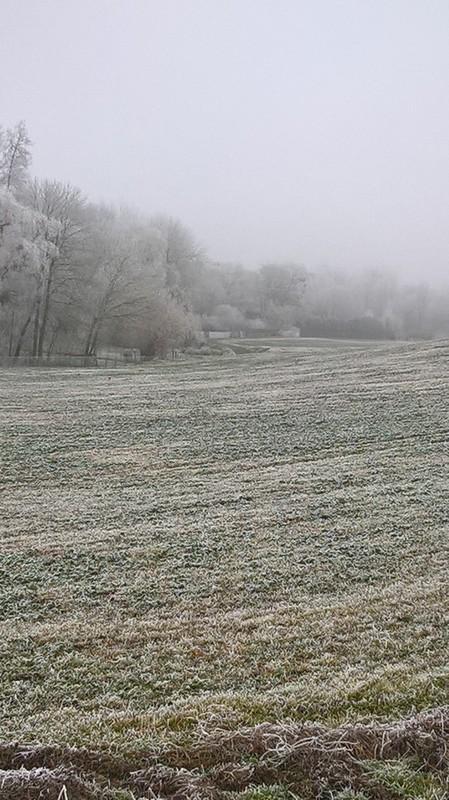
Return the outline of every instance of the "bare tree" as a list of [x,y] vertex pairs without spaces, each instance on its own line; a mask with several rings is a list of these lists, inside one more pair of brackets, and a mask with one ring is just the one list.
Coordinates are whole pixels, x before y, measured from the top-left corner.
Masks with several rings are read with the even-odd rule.
[[140,227],[131,222],[128,215],[118,216],[110,213],[103,213],[103,218],[97,226],[93,237],[91,257],[94,266],[89,285],[90,298],[87,330],[84,347],[84,354],[89,355],[95,352],[99,338],[106,324],[113,321],[136,318],[143,314],[147,301],[147,292],[148,266],[151,261],[151,255],[142,236]]

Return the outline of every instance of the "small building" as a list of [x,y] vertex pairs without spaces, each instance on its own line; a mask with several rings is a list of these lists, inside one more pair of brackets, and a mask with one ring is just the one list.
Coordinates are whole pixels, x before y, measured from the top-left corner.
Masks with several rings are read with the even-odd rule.
[[211,339],[217,340],[228,339],[232,337],[232,332],[228,330],[229,331],[209,331],[208,334],[208,338]]
[[274,338],[279,336],[279,330],[270,328],[262,327],[255,327],[253,328],[247,328],[245,332],[245,336],[250,339],[265,338]]

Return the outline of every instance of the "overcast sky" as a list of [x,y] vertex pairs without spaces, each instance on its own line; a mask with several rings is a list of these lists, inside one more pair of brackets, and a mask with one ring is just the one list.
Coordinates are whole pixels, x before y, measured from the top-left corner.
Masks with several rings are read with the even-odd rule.
[[444,273],[449,263],[449,0],[0,0],[0,122],[7,127],[24,118],[34,144],[34,174],[71,181],[94,199],[126,203],[149,213],[168,212],[189,226],[214,259],[253,263],[271,260],[297,260],[311,267],[323,264],[353,268],[379,266],[420,273]]

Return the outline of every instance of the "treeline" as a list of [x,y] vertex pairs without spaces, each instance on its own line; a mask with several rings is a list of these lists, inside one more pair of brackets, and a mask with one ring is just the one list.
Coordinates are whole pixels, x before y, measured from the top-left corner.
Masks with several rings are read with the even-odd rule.
[[50,180],[35,180],[30,176],[31,144],[24,122],[14,128],[0,131],[0,355],[17,358],[24,354],[41,357],[60,351],[90,355],[102,344],[141,348],[143,354],[163,356],[168,350],[193,344],[209,331],[230,331],[236,335],[270,335],[301,329],[301,335],[368,338],[423,338],[449,334],[449,298],[446,292],[432,291],[426,286],[406,286],[379,270],[351,276],[330,270],[311,272],[296,264],[267,264],[254,271],[239,265],[212,264],[189,231],[179,221],[163,216],[146,217],[128,209],[117,209],[92,203],[75,187]]

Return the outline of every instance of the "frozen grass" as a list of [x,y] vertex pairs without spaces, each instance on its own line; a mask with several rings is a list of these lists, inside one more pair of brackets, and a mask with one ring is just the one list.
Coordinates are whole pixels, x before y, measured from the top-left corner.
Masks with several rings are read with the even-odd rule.
[[[26,370],[0,371],[1,491],[0,581],[1,739],[85,747],[122,758],[151,750],[168,770],[163,754],[175,746],[189,753],[199,738],[269,722],[317,720],[331,726],[362,720],[392,720],[449,702],[448,638],[449,596],[447,590],[449,495],[449,345],[435,344],[298,348],[116,371]],[[270,783],[243,787],[245,800],[286,797],[291,788],[271,774]],[[341,797],[377,796],[370,782],[338,788]],[[388,774],[399,797],[397,783],[416,768],[400,762]],[[426,779],[421,797],[441,796]],[[319,791],[305,782],[304,798]]]

